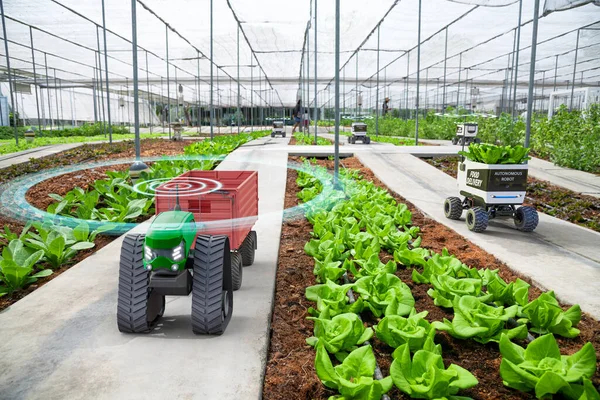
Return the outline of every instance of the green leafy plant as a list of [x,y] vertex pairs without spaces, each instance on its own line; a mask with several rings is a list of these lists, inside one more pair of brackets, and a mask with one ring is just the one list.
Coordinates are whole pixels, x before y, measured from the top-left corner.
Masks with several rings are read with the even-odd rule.
[[584,393],[587,398],[593,398],[599,394],[588,384],[584,389],[585,381],[593,376],[596,371],[596,356],[594,347],[588,342],[577,352],[569,356],[562,356],[553,334],[547,334],[532,341],[525,349],[518,345],[511,342],[507,335],[502,335],[500,342],[500,350],[502,357],[500,372],[504,385],[524,392],[535,391],[536,398],[541,399],[549,398],[555,394],[560,394],[569,399],[581,399]]
[[349,400],[353,399],[362,400],[379,400],[383,394],[387,393],[393,385],[391,377],[387,377],[381,380],[375,380],[373,377],[376,366],[376,360],[370,345],[362,346],[353,351],[345,358],[341,364],[334,367],[324,345],[318,343],[315,361],[315,367],[317,375],[326,387],[336,390],[343,396],[332,397],[335,399],[340,399]]
[[579,305],[574,305],[566,311],[563,311],[556,300],[553,290],[542,294],[537,298],[525,306],[520,313],[523,322],[528,322],[531,326],[530,331],[540,334],[553,333],[565,337],[572,338],[578,336],[580,332],[576,327],[581,319],[581,310]]
[[478,384],[477,379],[467,370],[453,363],[445,369],[440,350],[433,345],[433,341],[430,337],[422,350],[417,350],[411,360],[409,344],[404,344],[397,348],[392,355],[394,359],[390,368],[390,374],[396,387],[413,398],[422,399],[435,399],[464,400],[468,398],[455,395],[462,389],[467,389]]
[[472,161],[487,164],[520,164],[529,159],[528,155],[529,149],[519,145],[513,146],[498,146],[491,144],[480,143],[482,144],[473,143],[469,145],[468,151],[459,151],[459,154],[464,156],[468,159]]
[[506,308],[489,306],[483,303],[476,297],[472,296],[463,296],[455,298],[453,302],[454,316],[452,322],[444,318],[443,322],[435,321],[432,324],[434,328],[443,331],[447,331],[454,337],[461,339],[466,339],[471,338],[480,343],[497,342],[500,340],[500,336],[504,333],[510,338],[524,339],[527,335],[527,325],[520,325],[512,329],[505,329],[505,324],[510,318],[514,318],[517,312],[517,305]]
[[423,260],[422,264],[424,265],[422,274],[415,269],[412,272],[412,278],[415,283],[430,283],[431,277],[434,276],[447,275],[458,279],[465,278],[479,278],[479,275],[476,269],[471,269],[454,256],[449,254],[447,249],[443,248],[442,253],[443,254],[433,253],[429,259]]
[[466,295],[478,297],[481,302],[486,302],[493,296],[489,295],[481,296],[482,286],[482,279],[466,278],[457,279],[447,275],[432,275],[430,281],[433,287],[427,291],[428,295],[432,297],[435,305],[449,308],[453,308],[453,300],[457,297],[468,296]]
[[78,251],[94,247],[94,243],[86,241],[79,241],[74,234],[74,229],[63,226],[55,226],[48,223],[40,224],[35,222],[33,225],[38,233],[29,232],[25,243],[27,247],[37,250],[42,250],[44,259],[54,268],[58,268],[74,257]]
[[414,306],[415,302],[409,287],[396,276],[392,274],[381,274],[374,276],[368,276],[358,279],[355,283],[353,288],[356,293],[360,294],[360,298],[376,317],[383,315],[409,315]]
[[518,278],[513,282],[507,283],[498,275],[498,271],[492,271],[486,269],[483,273],[483,277],[487,289],[487,293],[491,295],[491,300],[497,305],[502,305],[509,306],[517,304],[524,307],[527,304],[530,285],[524,281]]
[[[385,264],[380,261],[378,254],[371,254],[368,259],[355,259],[351,262],[349,267],[355,279],[367,276],[373,276],[381,274],[394,274],[397,269],[396,263],[392,260]],[[361,268],[357,270],[354,264],[358,264]]]
[[0,257],[0,296],[11,294],[15,291],[24,288],[37,281],[38,278],[49,276],[53,272],[48,269],[34,273],[34,266],[44,255],[43,251],[39,251],[33,252],[23,246],[23,242],[18,239],[14,239],[4,248]]
[[401,316],[395,315],[386,316],[375,326],[375,330],[377,338],[390,346],[394,348],[407,344],[412,352],[422,349],[427,339],[432,338],[435,334],[435,330],[429,322],[425,318],[429,312],[425,311],[417,314],[414,308],[407,318]]
[[373,336],[373,332],[372,328],[366,328],[356,313],[343,313],[330,318],[328,310],[325,310],[318,318],[314,317],[306,318],[314,321],[314,336],[305,340],[308,344],[314,347],[321,343],[329,353],[334,354],[341,352],[353,351],[358,346],[366,342]]
[[347,295],[349,289],[353,287],[353,284],[338,285],[331,280],[327,280],[326,283],[311,286],[306,288],[305,295],[307,299],[317,303],[316,311],[309,309],[309,313],[316,316],[326,311],[330,317],[344,313],[360,313],[363,308],[363,301],[360,299],[351,304]]

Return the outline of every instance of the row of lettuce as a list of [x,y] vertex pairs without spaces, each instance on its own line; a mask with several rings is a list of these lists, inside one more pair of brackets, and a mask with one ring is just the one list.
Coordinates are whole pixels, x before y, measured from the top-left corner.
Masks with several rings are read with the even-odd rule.
[[[504,281],[497,270],[470,268],[445,250],[440,255],[420,247],[419,228],[411,224],[412,216],[406,205],[397,203],[388,192],[359,177],[356,171],[342,171],[341,180],[344,190],[336,190],[329,184],[330,177],[325,169],[305,162],[303,171],[299,172],[297,183],[302,189],[297,195],[305,204],[306,216],[313,226],[312,239],[305,245],[305,252],[314,258],[317,285],[306,288],[306,298],[316,303],[309,311],[314,322],[314,336],[307,339],[307,343],[316,348],[315,369],[324,386],[339,391],[338,399],[379,399],[394,386],[412,398],[433,399],[467,399],[456,395],[459,391],[477,385],[478,381],[470,372],[457,365],[444,366],[441,345],[434,343],[436,331],[446,331],[455,338],[475,340],[480,343],[498,342],[502,356],[500,374],[506,386],[525,392],[532,392],[540,399],[558,393],[570,399],[587,400],[600,398],[590,379],[596,371],[596,355],[592,344],[588,343],[572,356],[562,356],[554,335],[570,338],[577,336],[581,311],[578,304],[563,312],[552,292],[546,292],[529,303],[529,284],[519,279],[513,282]],[[417,313],[411,289],[394,274],[399,266],[412,269],[413,282],[432,286],[428,291],[437,306],[454,310],[454,319],[429,323],[426,311]],[[368,340],[375,336],[393,349],[390,375],[380,380],[374,379],[376,360]],[[540,335],[524,348],[510,341],[532,339],[530,332]],[[366,313],[378,323],[367,328],[360,317]],[[394,256],[386,265],[380,261],[379,254],[383,250]]]
[[46,277],[73,260],[79,251],[93,248],[98,234],[119,230],[117,223],[138,222],[154,214],[154,198],[144,194],[144,182],[175,177],[189,170],[212,170],[220,159],[242,144],[267,134],[269,132],[262,131],[232,136],[218,136],[212,141],[207,140],[190,144],[184,150],[185,157],[181,159],[165,159],[153,163],[149,171],[143,173],[138,182],[139,190],[134,190],[128,171],[107,171],[108,178],[94,181],[87,190],[77,187],[62,196],[49,194],[56,201],[48,206],[47,211],[51,214],[79,219],[76,224],[68,224],[58,225],[51,220],[43,222],[29,222],[19,235],[6,227],[0,236],[5,244],[0,257],[0,296],[12,294],[27,287],[42,277]]
[[[118,125],[112,125],[104,124],[97,122],[99,123],[85,123],[77,127],[71,127],[59,129],[44,129],[40,131],[37,126],[29,127],[22,126],[17,128],[18,137],[24,138],[25,131],[30,129],[34,130],[36,136],[47,137],[66,137],[83,136],[87,137],[92,136],[98,136],[106,134],[111,130],[112,134],[118,135],[130,133],[129,127]],[[14,139],[14,127],[2,126],[4,127],[0,127],[0,139]]]

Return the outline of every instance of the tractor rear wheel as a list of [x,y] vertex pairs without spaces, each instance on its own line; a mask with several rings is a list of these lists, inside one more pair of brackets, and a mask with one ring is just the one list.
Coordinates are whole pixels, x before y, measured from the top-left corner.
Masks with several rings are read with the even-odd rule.
[[466,217],[466,224],[469,230],[475,232],[481,232],[485,231],[488,225],[489,216],[487,212],[484,208],[480,207],[474,207],[467,210]]
[[516,209],[514,216],[514,223],[517,229],[521,231],[528,232],[532,232],[537,226],[539,221],[539,217],[537,213],[536,209],[530,206],[523,206]]
[[446,217],[450,219],[457,220],[462,216],[463,208],[460,198],[456,197],[447,197],[444,203],[444,213]]
[[164,312],[165,306],[165,296],[161,295],[149,288],[150,278],[150,271],[146,270],[143,264],[145,234],[131,234],[126,236],[122,244],[120,259],[117,316],[117,324],[120,332],[129,333],[137,333],[148,332],[152,330]]
[[242,255],[238,252],[231,252],[231,259],[232,281],[232,287],[235,292],[240,289],[242,285],[243,270],[242,259]]
[[242,264],[245,266],[249,266],[254,263],[255,255],[255,251],[257,248],[257,240],[256,231],[250,231],[240,247],[239,251],[241,255],[242,259]]
[[198,235],[193,254],[194,259],[193,268],[192,309],[191,317],[193,333],[198,334],[212,334],[219,335],[224,332],[231,318],[233,307],[233,294],[229,238],[225,235]]

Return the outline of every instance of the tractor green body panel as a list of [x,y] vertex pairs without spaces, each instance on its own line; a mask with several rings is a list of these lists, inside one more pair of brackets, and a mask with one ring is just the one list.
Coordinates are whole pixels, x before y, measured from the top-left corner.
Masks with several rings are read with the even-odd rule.
[[[152,223],[145,237],[145,251],[144,265],[152,264],[152,270],[163,269],[161,268],[172,270],[172,266],[178,264],[178,270],[184,269],[192,245],[197,233],[195,220],[192,213],[183,211],[167,211],[159,214]],[[179,246],[183,241],[183,257],[177,261],[173,260],[172,250]],[[146,255],[148,251],[146,247],[153,251],[150,261]]]

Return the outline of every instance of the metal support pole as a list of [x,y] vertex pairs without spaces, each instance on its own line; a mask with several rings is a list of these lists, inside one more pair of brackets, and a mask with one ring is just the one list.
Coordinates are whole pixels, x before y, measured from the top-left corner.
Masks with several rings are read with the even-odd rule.
[[[146,50],[145,54],[146,70],[147,92],[149,96],[150,94],[149,73],[148,62],[148,53]],[[152,125],[151,121],[152,121],[151,117],[152,113],[155,111],[151,111],[153,112],[149,115],[149,120],[150,132],[152,135]],[[149,97],[148,99],[149,103],[149,106],[152,110],[152,103]],[[112,127],[110,132],[112,133]]]
[[56,74],[56,69],[54,69],[53,80],[54,78],[54,86],[56,109],[56,117],[57,129],[60,129],[60,123],[59,108],[58,93],[56,89],[56,81],[57,83]]
[[358,82],[358,73],[359,63],[358,52],[357,50],[356,57],[356,79],[355,83],[356,87],[355,88],[356,94],[355,98],[356,102],[356,106],[355,117],[358,121],[359,104],[358,103],[359,99]]
[[108,66],[107,43],[106,27],[105,10],[105,5],[104,0],[102,0],[102,14],[103,26],[104,48],[105,70],[106,96],[107,106],[108,127],[109,139],[109,143],[112,143],[112,128],[110,102],[109,80],[108,73]]
[[240,118],[241,109],[240,78],[240,46],[239,48],[240,27],[238,23],[237,36],[237,129],[238,136],[240,133]]
[[214,64],[213,59],[213,0],[210,0],[210,138],[212,142],[214,134],[214,85],[213,68]]
[[375,129],[376,136],[378,136],[379,130],[379,80],[380,58],[380,23],[377,27],[377,63],[376,68],[377,72],[376,83],[376,122]]
[[[97,123],[98,121],[97,101],[96,94],[96,82],[95,78],[96,74],[96,70],[94,67],[94,78],[92,78],[92,93],[94,108],[94,123]],[[42,105],[42,110],[44,109],[43,104]],[[42,97],[42,101],[43,103],[43,94]]]
[[334,186],[338,186],[339,162],[339,133],[340,115],[339,111],[340,107],[339,97],[340,87],[339,83],[340,67],[340,0],[336,0],[335,32],[335,125],[334,129],[335,133],[334,154]]
[[[310,96],[310,22],[311,22],[309,18],[309,25],[307,33],[307,39],[306,41],[307,45],[306,72],[307,70],[306,85],[306,91],[305,114],[310,117],[310,100],[309,102]],[[304,126],[306,126],[306,134],[309,134],[309,124],[307,120]],[[310,11],[312,17],[312,8]],[[315,143],[316,146],[316,140]]]
[[513,99],[511,115],[514,118],[516,111],[516,96],[518,81],[518,70],[519,60],[520,40],[521,32],[522,10],[522,0],[519,0],[519,14],[518,23],[516,44],[515,67],[514,76]]
[[197,114],[197,128],[198,128],[197,132],[200,133],[201,129],[201,110],[200,89],[201,85],[200,78],[200,54],[198,50],[197,52],[197,75],[198,73],[197,82],[197,95],[198,99]]
[[133,67],[133,85],[134,107],[134,122],[135,144],[135,150],[136,164],[141,163],[140,158],[141,154],[140,145],[139,107],[138,76],[137,34],[136,17],[136,6],[137,0],[132,0],[132,45]]
[[459,72],[457,87],[457,101],[456,106],[457,112],[459,107],[460,89],[461,78],[462,62],[462,53],[463,52],[459,53],[459,69],[458,74]]
[[527,104],[526,134],[525,139],[525,147],[529,147],[530,141],[531,126],[533,102],[533,94],[535,71],[538,26],[539,4],[539,0],[535,0],[532,33],[532,38],[530,70]]
[[[513,47],[512,56],[509,54],[507,58],[507,71],[510,71],[510,79],[506,82],[508,82],[508,99],[507,103],[510,109],[512,110],[511,99],[514,101],[517,99],[512,98],[513,86],[513,80],[514,76],[516,45],[517,34],[517,30],[515,27],[513,36]],[[511,116],[512,112],[511,110]]]
[[[46,86],[48,102],[48,106],[50,119],[50,127],[51,131],[53,130],[54,122],[53,118],[52,117],[52,111],[49,86],[49,81],[48,77],[49,77],[47,61],[47,55],[45,52],[44,54],[45,69],[46,81]],[[13,110],[14,112],[14,107]],[[15,121],[16,123],[16,118]]]
[[177,66],[174,66],[175,76],[176,97],[176,123],[180,123],[180,119],[179,104],[180,100],[179,87],[177,76]]
[[442,113],[446,112],[445,111],[446,105],[446,87],[447,59],[447,55],[448,33],[448,27],[446,27],[445,30],[445,41],[444,62],[444,74],[442,92],[443,90],[442,99]]
[[128,77],[126,77],[126,89],[128,98],[127,103],[127,113],[128,127],[128,131],[130,131],[129,129],[131,126],[131,122],[130,118],[131,116],[130,109],[129,92],[128,81]]
[[[4,42],[6,61],[7,59],[7,71],[9,82],[9,89],[11,100],[11,107],[13,111],[13,118],[15,141],[18,146],[18,126],[17,120],[13,90],[12,77],[11,73],[10,60],[8,45],[8,41],[6,29],[5,16],[4,11],[3,2],[4,1],[0,0],[0,12],[2,21]],[[16,89],[16,82],[15,87]]]
[[406,119],[410,119],[411,114],[409,110],[409,87],[410,67],[410,52],[408,52],[407,55],[407,62],[406,81],[405,102],[405,113],[409,113],[406,115]]
[[427,68],[426,71],[426,75],[425,94],[426,94],[425,101],[425,109],[428,110],[429,106],[429,102],[428,97],[429,99],[428,86],[428,76],[429,68]]
[[254,70],[253,64],[252,66],[254,60],[252,59],[255,57],[251,57],[251,81],[250,98],[251,102],[250,113],[251,124],[252,128],[252,133],[254,130],[254,106],[253,99],[254,95],[253,84],[253,68]]
[[98,73],[99,77],[99,87],[100,95],[99,93],[102,108],[103,130],[104,135],[106,136],[107,129],[106,124],[106,113],[104,101],[103,89],[104,87],[102,73],[102,62],[99,31],[99,27],[100,26],[96,25],[97,47],[98,65],[99,69]]
[[556,91],[557,74],[558,62],[558,55],[556,55],[555,65],[554,80],[553,87],[553,91]]
[[314,21],[315,25],[314,30],[314,66],[315,70],[314,83],[314,116],[315,142],[315,146],[317,143],[317,139],[318,117],[318,104],[317,81],[318,76],[317,69],[317,36],[318,38],[317,29],[318,25],[317,18],[317,1],[319,0],[314,0],[315,4],[315,10]]
[[32,59],[34,84],[36,102],[36,106],[38,123],[39,134],[41,135],[41,122],[39,102],[37,78],[35,60],[35,55],[33,39],[33,31],[31,26],[29,27],[30,33],[30,39]]
[[572,76],[573,76],[571,88],[570,102],[569,111],[573,111],[573,105],[574,93],[576,74],[576,68],[578,56],[578,52],[580,33],[580,29],[578,29],[577,32],[576,46],[575,53],[575,57],[573,67],[573,72]]
[[[166,122],[168,126],[168,136],[171,140],[171,115],[170,88],[169,57],[168,33],[168,27],[165,23],[166,43],[166,52],[167,82],[167,118]],[[131,0],[134,1],[136,0]]]
[[422,0],[419,0],[418,25],[418,34],[417,57],[417,71],[416,94],[416,101],[415,105],[416,113],[415,136],[415,145],[419,146],[418,145],[419,133],[419,100],[420,78],[420,66],[421,32],[421,12]]

